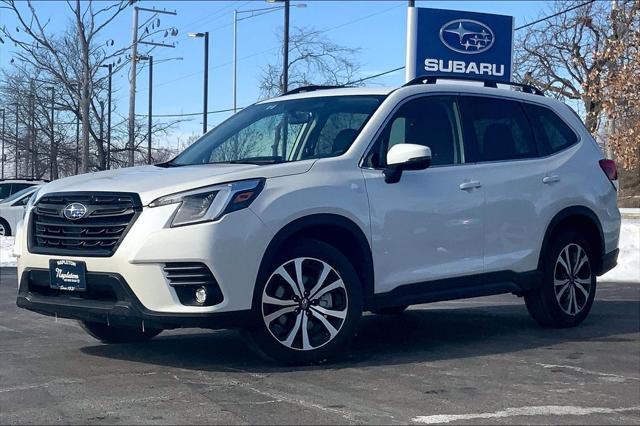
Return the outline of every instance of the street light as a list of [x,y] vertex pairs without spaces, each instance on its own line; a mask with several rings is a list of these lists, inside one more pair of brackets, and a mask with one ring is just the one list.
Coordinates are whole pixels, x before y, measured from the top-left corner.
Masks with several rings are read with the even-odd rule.
[[1,109],[0,110],[1,114],[2,112],[2,143],[1,158],[2,162],[0,179],[4,179],[5,159],[5,108]]
[[[234,10],[233,41],[233,112],[237,112],[237,23],[240,21],[263,15],[278,10],[285,9],[285,27],[284,31],[285,35],[284,40],[284,56],[283,61],[285,65],[283,71],[283,86],[284,88],[285,77],[288,82],[288,51],[289,29],[289,1],[285,0],[283,6],[279,6],[246,10]],[[308,6],[304,3],[295,3],[294,6],[298,8],[305,8]],[[268,0],[269,3],[274,3],[280,1],[274,0]],[[243,14],[251,14],[248,16],[238,18]]]
[[207,120],[208,98],[208,82],[209,42],[209,32],[201,32],[195,33],[191,32],[187,35],[192,38],[204,38],[204,84],[203,107],[203,134],[207,132]]

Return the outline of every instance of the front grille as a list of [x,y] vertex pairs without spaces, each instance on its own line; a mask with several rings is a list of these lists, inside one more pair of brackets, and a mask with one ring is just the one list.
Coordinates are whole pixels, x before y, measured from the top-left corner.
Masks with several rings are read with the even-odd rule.
[[[111,256],[115,251],[118,245],[142,209],[138,195],[125,193],[79,193],[57,193],[46,195],[39,200],[32,212],[30,232],[30,251],[34,253],[49,254],[94,256]],[[86,215],[80,219],[68,219],[64,214],[64,208],[73,203],[80,203],[86,207]]]
[[[188,306],[210,306],[218,304],[222,302],[224,298],[217,282],[211,271],[205,264],[197,262],[173,262],[165,264],[164,271],[168,281],[175,291],[181,303]],[[195,302],[195,292],[199,287],[205,287],[207,294],[206,302],[202,304]]]

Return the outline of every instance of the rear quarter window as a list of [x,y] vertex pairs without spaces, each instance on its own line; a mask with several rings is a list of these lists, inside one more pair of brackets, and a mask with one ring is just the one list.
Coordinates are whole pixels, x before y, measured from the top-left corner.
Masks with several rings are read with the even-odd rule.
[[578,137],[568,125],[554,112],[547,108],[535,105],[525,103],[523,106],[532,126],[536,138],[548,154],[552,154],[560,151],[574,144],[578,141]]

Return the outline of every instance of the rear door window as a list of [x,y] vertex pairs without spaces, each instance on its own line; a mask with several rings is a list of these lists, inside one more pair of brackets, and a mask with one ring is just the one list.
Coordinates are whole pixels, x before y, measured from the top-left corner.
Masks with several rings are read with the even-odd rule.
[[9,183],[0,183],[0,199],[3,199],[8,197],[11,193],[11,184]]
[[533,158],[538,156],[538,151],[535,139],[531,128],[520,102],[511,100],[474,96],[462,96],[460,104],[462,121],[464,128],[465,152],[468,159],[473,162],[503,161]]
[[562,150],[574,144],[578,141],[578,137],[564,121],[554,112],[547,108],[535,105],[525,103],[523,106],[532,126],[536,138],[548,154],[552,154]]

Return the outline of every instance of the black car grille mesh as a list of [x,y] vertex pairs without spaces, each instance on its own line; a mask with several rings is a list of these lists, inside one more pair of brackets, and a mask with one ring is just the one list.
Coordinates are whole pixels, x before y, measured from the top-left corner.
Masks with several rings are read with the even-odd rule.
[[[54,193],[42,197],[35,206],[32,212],[30,234],[30,250],[35,253],[68,255],[109,256],[113,254],[116,248],[135,219],[142,209],[141,203],[137,195],[124,193]],[[64,208],[73,203],[80,203],[87,208],[85,216],[79,219],[70,219],[64,216]]]

